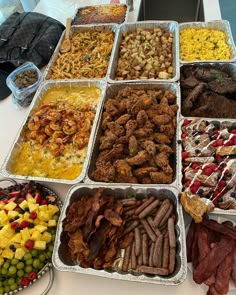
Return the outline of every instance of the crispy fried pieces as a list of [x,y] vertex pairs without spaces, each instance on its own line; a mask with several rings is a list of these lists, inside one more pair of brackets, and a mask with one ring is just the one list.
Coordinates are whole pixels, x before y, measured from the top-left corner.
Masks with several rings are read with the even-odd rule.
[[119,249],[119,241],[123,233],[124,229],[123,221],[122,217],[123,207],[121,203],[114,198],[116,197],[104,193],[104,189],[98,189],[93,196],[84,195],[81,199],[72,203],[68,208],[66,216],[63,222],[63,230],[67,233],[69,240],[68,244],[70,257],[72,261],[78,261],[81,267],[92,267],[96,269],[100,269],[107,268],[111,266],[116,256]]
[[157,89],[151,90],[140,90],[129,87],[125,87],[119,91],[115,97],[107,100],[104,106],[104,111],[101,124],[102,132],[99,141],[99,153],[96,162],[96,168],[91,174],[91,178],[97,181],[110,182],[143,183],[170,183],[174,180],[172,164],[169,157],[174,154],[173,145],[173,141],[176,130],[176,114],[179,107],[175,104],[177,95],[168,90]]

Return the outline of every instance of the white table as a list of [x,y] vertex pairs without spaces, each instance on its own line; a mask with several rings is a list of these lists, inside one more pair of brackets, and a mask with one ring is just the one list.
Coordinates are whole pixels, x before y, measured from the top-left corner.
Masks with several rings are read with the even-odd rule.
[[[115,280],[92,276],[73,273],[64,273],[55,270],[55,277],[53,286],[49,294],[52,295],[81,294],[112,295],[157,295],[155,294],[167,295],[171,294],[178,295],[201,295],[206,294],[206,287],[197,285],[193,282],[191,273],[188,270],[187,278],[182,284],[174,287],[142,283],[122,281]],[[19,110],[15,108],[11,100],[11,95],[8,98],[0,102],[0,164],[1,166],[7,153],[22,123],[28,109]],[[96,0],[92,1],[58,0],[41,0],[34,10],[47,14],[61,21],[65,24],[65,20],[73,11],[79,5],[84,6],[89,4],[104,3],[109,3],[109,1]],[[35,284],[21,293],[23,295],[41,295],[48,282],[48,273]],[[220,15],[217,6],[218,0],[205,0],[204,2],[212,3],[208,6],[212,10],[205,15],[210,19],[219,19]],[[57,192],[63,201],[70,186],[46,183],[46,184]],[[129,21],[134,21],[137,17],[140,0],[134,0],[134,10],[129,16]],[[235,291],[231,291],[227,294],[231,295],[235,294]]]

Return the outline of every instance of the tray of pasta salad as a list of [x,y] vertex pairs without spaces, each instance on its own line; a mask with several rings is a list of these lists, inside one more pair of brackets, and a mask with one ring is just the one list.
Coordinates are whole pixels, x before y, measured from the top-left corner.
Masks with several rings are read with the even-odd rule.
[[92,25],[88,25],[72,26],[70,32],[70,49],[66,52],[61,52],[60,49],[65,36],[65,32],[63,33],[55,51],[44,73],[44,79],[49,80],[78,79],[105,79],[107,76],[108,70],[110,66],[110,62],[119,26],[116,24],[94,24]]

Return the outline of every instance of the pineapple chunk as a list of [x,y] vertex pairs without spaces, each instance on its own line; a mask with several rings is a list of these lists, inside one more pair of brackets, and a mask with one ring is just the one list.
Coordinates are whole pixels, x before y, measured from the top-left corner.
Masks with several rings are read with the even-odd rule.
[[24,218],[23,219],[28,221],[32,220],[30,218],[30,213],[29,212],[25,212],[24,214]]
[[39,221],[39,223],[37,224],[41,225],[48,226],[48,223],[44,221]]
[[48,209],[48,205],[40,205],[39,208],[40,211],[45,211],[45,213]]
[[8,217],[4,210],[1,210],[0,213],[0,224],[1,226],[7,224],[8,224]]
[[17,205],[15,202],[12,201],[10,202],[4,206],[4,209],[8,211],[11,211],[15,209]]
[[33,211],[38,212],[39,204],[35,204],[35,203],[28,202],[28,206],[31,213]]
[[1,236],[0,239],[0,247],[1,249],[5,249],[7,247],[8,243],[8,239],[5,237]]
[[28,203],[25,199],[24,201],[20,203],[19,207],[24,210],[24,209],[28,207]]
[[14,257],[14,253],[11,249],[7,248],[4,250],[3,250],[2,254],[1,254],[3,258],[12,259]]
[[59,208],[55,205],[50,204],[48,205],[48,209],[49,211],[51,216],[52,216],[59,211]]
[[16,233],[10,240],[10,242],[21,243],[22,238],[21,235],[21,231],[20,233]]
[[50,218],[49,212],[44,211],[40,211],[38,214],[38,216],[39,220],[44,221],[48,221]]
[[15,233],[15,232],[10,226],[10,224],[6,224],[8,225],[5,225],[1,231],[1,234],[7,238],[10,239]]
[[46,229],[47,231],[47,227],[43,225],[39,225],[39,224],[35,226],[34,229],[39,231],[41,233],[45,231]]
[[41,234],[38,230],[34,230],[34,232],[32,234],[31,239],[35,241],[39,241],[41,238]]
[[41,240],[47,242],[45,243],[49,243],[52,239],[52,236],[49,232],[45,231],[45,233],[44,231],[41,237]]
[[17,248],[15,254],[15,258],[19,259],[19,260],[23,258],[23,257],[26,253],[26,251],[22,248]]
[[25,228],[21,230],[22,241],[25,243],[25,241],[29,240],[31,238],[30,233],[28,228]]
[[9,219],[13,218],[19,214],[17,211],[8,211],[8,217]]
[[43,241],[39,240],[41,241],[35,241],[34,248],[34,249],[41,250],[45,250],[46,248],[46,243],[47,242]]
[[27,193],[26,198],[27,202],[30,203],[34,203],[35,205],[36,201],[30,193]]
[[56,224],[56,220],[49,220],[48,223],[48,227],[52,227],[56,226],[57,222]]

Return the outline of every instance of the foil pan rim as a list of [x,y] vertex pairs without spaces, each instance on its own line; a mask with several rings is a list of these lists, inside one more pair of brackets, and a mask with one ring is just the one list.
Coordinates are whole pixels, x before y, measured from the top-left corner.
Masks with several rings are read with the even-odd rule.
[[[188,22],[180,23],[179,26],[179,34],[181,30],[181,28],[190,27],[194,27],[198,26],[198,25],[202,27],[206,27],[213,24],[223,24],[225,27],[225,32],[229,39],[227,40],[229,41],[232,52],[232,58],[231,58],[228,60],[201,60],[185,61],[181,59],[180,54],[179,57],[180,64],[184,64],[197,63],[195,64],[202,63],[217,63],[222,62],[227,63],[231,63],[236,61],[236,47],[233,40],[232,32],[230,26],[230,22],[226,20],[211,20],[213,21],[201,22]],[[179,51],[180,49],[180,39],[179,41]]]
[[[122,82],[124,83],[114,84],[109,84],[109,82],[106,86],[106,90],[102,107],[101,106],[100,116],[97,122],[97,126],[96,131],[94,135],[94,140],[91,153],[90,156],[87,170],[86,175],[84,179],[84,182],[90,184],[98,184],[102,185],[110,183],[95,181],[93,180],[89,177],[88,172],[90,168],[91,164],[91,161],[94,153],[95,145],[98,139],[98,134],[100,129],[103,111],[104,111],[103,106],[107,99],[106,94],[107,96],[107,89],[109,88],[123,86],[146,86],[153,86],[153,88],[156,84],[158,88],[159,87],[162,86],[172,88],[170,87],[175,87],[176,95],[176,103],[179,107],[176,118],[178,123],[180,119],[181,111],[181,94],[180,87],[179,83],[175,82],[174,83],[168,82],[164,82],[162,83],[161,81],[153,83],[145,83],[141,81],[138,81],[134,83]],[[181,158],[179,158],[179,155],[177,151],[178,147],[178,126],[176,126],[175,139],[175,151],[176,149],[175,162],[176,168],[175,175],[175,179],[169,184],[168,185],[176,185],[179,183],[178,170],[179,162]],[[154,186],[160,186],[165,185],[167,184],[149,184],[147,185],[151,187]],[[126,185],[132,185],[130,184],[132,183],[117,183],[117,182],[113,184]],[[132,184],[133,186],[142,186],[144,185],[139,183],[137,184]]]
[[[14,140],[11,145],[0,169],[1,174],[7,177],[25,180],[29,180],[29,179],[37,181],[66,184],[74,184],[80,182],[85,178],[88,167],[89,160],[92,149],[94,139],[94,135],[96,131],[98,119],[99,119],[102,106],[103,106],[103,102],[105,94],[105,90],[107,85],[106,81],[103,80],[95,81],[91,79],[85,79],[83,80],[71,81],[67,80],[59,81],[48,80],[43,82],[38,89],[33,99],[29,108],[26,113],[24,120],[19,128]],[[71,88],[72,84],[76,84],[80,87],[82,87],[78,85],[82,84],[93,85],[101,89],[100,99],[97,105],[96,113],[92,128],[89,139],[89,142],[87,147],[87,151],[83,166],[81,172],[79,176],[72,180],[51,178],[39,177],[18,175],[8,172],[6,167],[11,158],[12,153],[16,144],[21,137],[21,134],[30,114],[35,107],[37,101],[41,93],[47,85],[54,85],[58,85],[69,84]]]
[[[114,49],[111,56],[111,62],[108,71],[107,79],[109,84],[131,83],[144,82],[142,83],[149,82],[158,82],[162,83],[165,82],[169,83],[178,81],[180,77],[180,73],[179,66],[180,65],[179,58],[179,26],[177,22],[176,21],[168,20],[165,20],[161,21],[147,21],[129,22],[120,24],[119,27],[116,38],[116,42],[114,42]],[[117,50],[119,55],[119,50],[120,42],[117,41],[122,33],[122,28],[127,26],[127,30],[128,32],[128,28],[134,26],[138,26],[145,27],[145,25],[149,26],[150,25],[169,25],[167,24],[175,26],[174,27],[175,45],[175,49],[173,53],[173,55],[175,58],[175,63],[173,67],[174,67],[176,72],[174,77],[170,79],[149,79],[141,80],[143,79],[125,80],[116,80],[111,78],[112,70],[115,64],[115,70],[116,68],[116,61],[117,63],[119,58],[116,58],[116,52]]]
[[[109,71],[109,66],[110,68],[112,60],[111,58],[114,51],[116,40],[118,35],[119,25],[116,23],[100,23],[96,24],[92,24],[76,25],[71,26],[71,30],[73,33],[73,30],[78,29],[88,28],[88,29],[92,30],[93,28],[106,27],[110,28],[114,33],[114,40],[111,53],[109,62],[108,62],[106,74],[104,77],[98,78],[93,78],[95,79],[90,78],[89,80],[107,80],[108,75]],[[52,66],[56,61],[59,51],[65,35],[65,30],[64,30],[50,59],[48,63],[42,76],[43,81],[53,81],[68,80],[66,81],[74,80],[78,81],[76,80],[82,81],[80,80],[84,80],[87,78],[78,79],[80,78],[68,79],[55,79],[47,78],[48,75]]]
[[[182,128],[181,128],[183,124],[184,119],[192,120],[196,119],[203,120],[212,121],[227,122],[231,122],[236,123],[236,119],[225,119],[201,117],[184,117],[182,116],[179,121],[179,135],[178,139],[181,140]],[[179,193],[181,194],[183,191],[184,186],[183,185],[182,181],[183,175],[182,171],[183,167],[182,160],[182,152],[183,150],[182,145],[181,143],[178,151],[179,155],[179,181],[178,185]],[[228,210],[221,209],[217,207],[214,207],[213,211],[208,212],[208,213],[216,215],[228,215],[235,216],[236,214],[236,209],[232,209]]]
[[[124,20],[122,23],[118,23],[110,22],[112,23],[107,22],[109,23],[103,23],[105,24],[109,24],[113,23],[119,25],[127,22],[128,20],[129,10],[130,6],[126,3],[109,3],[107,4],[90,5],[89,5],[77,7],[74,14],[72,16],[72,23],[74,19],[75,19],[76,15],[79,10],[84,9],[91,7],[95,7],[108,6],[126,6],[126,11],[125,15]],[[75,26],[73,23],[72,26]],[[79,23],[78,25],[80,25]],[[82,23],[81,25],[83,25]]]
[[[175,195],[176,201],[176,211],[178,215],[178,220],[179,234],[178,239],[181,246],[179,253],[180,260],[181,264],[178,272],[174,277],[170,278],[166,278],[158,276],[154,278],[148,277],[143,274],[141,275],[135,276],[131,274],[127,274],[123,275],[115,271],[111,273],[107,272],[104,270],[97,270],[90,268],[82,268],[78,265],[74,265],[72,266],[64,264],[61,260],[58,253],[59,247],[61,243],[60,238],[62,231],[62,222],[65,218],[67,209],[69,205],[72,194],[78,190],[85,188],[95,189],[101,187],[101,185],[88,185],[81,183],[71,187],[68,192],[61,212],[60,217],[58,224],[52,260],[54,266],[57,270],[62,271],[79,273],[93,275],[110,278],[123,280],[130,281],[159,284],[166,285],[177,285],[183,283],[186,278],[187,274],[187,259],[186,255],[185,234],[185,230],[182,207],[178,199],[178,190],[177,186],[164,185],[160,188],[156,188],[156,193],[162,189],[170,192]],[[106,188],[117,189],[122,189],[123,191],[131,189],[140,192],[140,190],[144,192],[154,188],[144,186],[139,190],[132,185],[103,185],[102,187]]]

